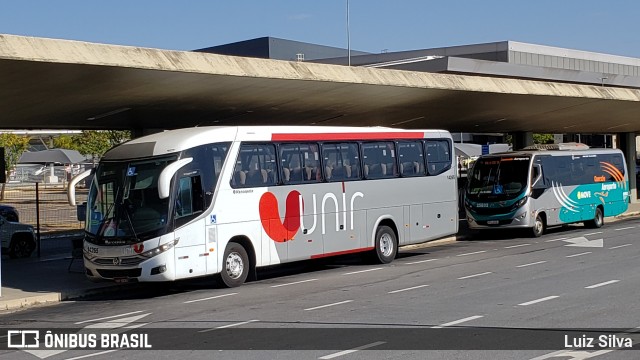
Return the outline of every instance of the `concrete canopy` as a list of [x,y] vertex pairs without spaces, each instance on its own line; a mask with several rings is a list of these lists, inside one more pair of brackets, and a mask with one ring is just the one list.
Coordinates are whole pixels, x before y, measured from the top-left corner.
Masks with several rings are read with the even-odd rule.
[[452,131],[490,132],[532,131],[537,132],[587,132],[604,133],[640,131],[640,90],[501,78],[441,74],[247,58],[192,52],[162,50],[0,34],[0,129],[167,129],[199,125],[290,124],[345,125],[368,126],[377,125],[410,128],[440,128]]

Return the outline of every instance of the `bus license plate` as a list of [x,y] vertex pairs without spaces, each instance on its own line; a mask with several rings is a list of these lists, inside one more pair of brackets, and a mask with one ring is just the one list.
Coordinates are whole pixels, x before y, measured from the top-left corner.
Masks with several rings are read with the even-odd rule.
[[498,225],[499,223],[499,221],[497,220],[491,220],[487,221],[487,224],[490,225]]

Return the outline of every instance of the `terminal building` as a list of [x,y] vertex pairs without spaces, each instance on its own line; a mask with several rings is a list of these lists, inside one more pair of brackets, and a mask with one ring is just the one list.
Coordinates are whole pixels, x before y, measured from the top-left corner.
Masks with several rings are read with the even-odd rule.
[[[522,79],[640,89],[640,59],[585,51],[510,41],[504,41],[488,43],[393,52],[370,53],[352,50],[349,58],[347,49],[319,45],[270,37],[264,37],[201,49],[195,51],[239,56],[294,61],[303,61],[330,64],[392,69],[425,72]],[[583,142],[593,147],[613,147],[616,141],[614,134],[603,134],[581,133],[579,128],[575,132],[556,136],[556,142],[567,141]],[[462,133],[452,133],[457,142],[494,143],[503,142],[503,134],[498,133],[484,134]]]

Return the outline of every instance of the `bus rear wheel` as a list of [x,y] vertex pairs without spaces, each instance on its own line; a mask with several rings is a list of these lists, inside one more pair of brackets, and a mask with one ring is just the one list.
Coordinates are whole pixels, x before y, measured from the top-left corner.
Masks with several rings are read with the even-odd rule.
[[398,247],[397,246],[398,241],[394,231],[388,226],[383,225],[378,227],[375,238],[374,247],[375,247],[372,253],[374,259],[377,263],[386,264],[391,263],[396,256]]
[[223,257],[223,267],[220,275],[223,285],[230,288],[233,287],[237,287],[243,284],[248,277],[250,265],[247,253],[243,246],[233,242],[228,244]]
[[544,234],[545,228],[545,224],[543,219],[540,214],[537,214],[535,220],[534,225],[532,229],[532,235],[535,237],[539,237]]
[[591,228],[600,228],[602,227],[604,223],[604,219],[602,209],[599,207],[597,207],[595,212],[594,219],[589,221],[585,221],[585,226]]

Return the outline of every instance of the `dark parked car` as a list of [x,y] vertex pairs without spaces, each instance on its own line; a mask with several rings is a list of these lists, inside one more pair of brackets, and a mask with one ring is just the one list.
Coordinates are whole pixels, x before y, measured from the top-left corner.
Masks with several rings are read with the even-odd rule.
[[19,222],[19,214],[16,208],[12,206],[6,205],[0,205],[0,215],[4,217],[9,221],[14,222]]

